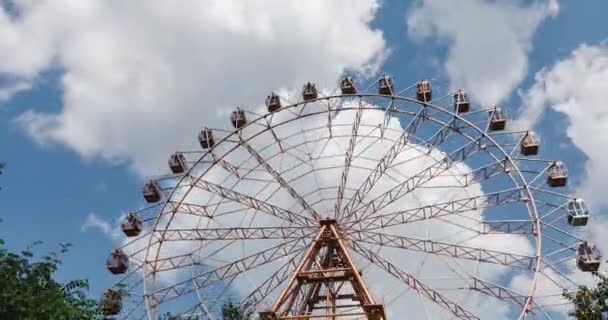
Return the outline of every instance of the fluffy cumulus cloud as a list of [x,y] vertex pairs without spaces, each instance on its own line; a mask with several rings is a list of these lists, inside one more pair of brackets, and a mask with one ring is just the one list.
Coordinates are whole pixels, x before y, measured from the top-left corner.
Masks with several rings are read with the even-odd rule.
[[106,235],[110,235],[112,228],[111,223],[103,219],[98,217],[95,213],[89,213],[85,221],[81,227],[81,230],[84,231],[94,229]]
[[486,106],[496,104],[508,96],[525,77],[528,67],[528,55],[532,47],[532,39],[540,23],[547,17],[558,13],[559,7],[557,1],[534,1],[526,4],[522,1],[506,1],[470,0],[456,1],[424,0],[409,12],[407,19],[408,33],[412,38],[420,40],[436,40],[447,45],[448,49],[444,67],[453,89],[461,87],[470,90],[475,100]]
[[522,109],[522,113],[518,121],[519,127],[532,126],[542,119],[543,113],[548,107],[566,116],[567,126],[567,135],[575,146],[585,153],[587,157],[587,175],[582,181],[581,192],[596,205],[608,205],[608,201],[603,191],[608,187],[608,174],[604,168],[608,160],[608,153],[604,150],[608,142],[608,138],[605,133],[608,129],[608,94],[604,85],[608,82],[608,47],[605,43],[593,46],[589,45],[582,45],[572,52],[570,56],[541,71],[536,74],[534,85],[523,94],[522,100],[526,102]]
[[63,144],[85,157],[102,157],[109,160],[131,162],[141,173],[152,173],[174,150],[195,147],[195,133],[204,126],[228,127],[227,110],[239,106],[259,105],[270,90],[297,89],[304,81],[315,80],[322,86],[333,86],[338,76],[346,69],[364,73],[373,73],[385,57],[386,49],[382,33],[369,27],[378,7],[378,1],[309,1],[296,3],[270,0],[258,2],[229,0],[205,1],[166,2],[132,1],[61,1],[17,1],[8,9],[0,10],[0,74],[9,75],[15,82],[0,90],[0,99],[16,91],[23,90],[47,68],[59,66],[61,70],[62,105],[60,110],[49,114],[29,109],[17,121],[38,142]]

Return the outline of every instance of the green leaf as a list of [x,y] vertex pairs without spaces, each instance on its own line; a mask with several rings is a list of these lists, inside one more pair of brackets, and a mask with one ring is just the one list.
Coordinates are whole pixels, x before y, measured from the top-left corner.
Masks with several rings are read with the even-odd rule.
[[21,252],[21,253],[24,257],[31,258],[33,257],[33,253],[29,251],[24,251],[26,250],[22,251]]
[[63,284],[54,279],[60,261],[52,254],[36,259],[30,250],[24,250],[17,254],[7,249],[0,249],[0,319],[68,319],[99,320],[103,318],[99,314],[96,301],[87,297],[88,281],[84,279],[71,280]]

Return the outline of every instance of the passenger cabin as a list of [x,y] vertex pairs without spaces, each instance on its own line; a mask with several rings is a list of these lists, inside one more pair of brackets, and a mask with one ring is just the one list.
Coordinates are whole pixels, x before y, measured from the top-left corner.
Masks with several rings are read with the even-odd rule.
[[214,140],[211,129],[205,128],[200,132],[198,137],[199,141],[200,144],[203,149],[208,149],[213,147],[215,143]]
[[378,90],[379,94],[386,95],[392,95],[393,93],[393,84],[392,80],[389,76],[385,76],[378,80]]
[[105,316],[114,316],[119,314],[122,308],[122,297],[120,291],[113,289],[107,289],[104,293],[100,302],[100,309],[101,313]]
[[525,156],[537,155],[538,154],[539,146],[539,140],[535,133],[531,131],[527,131],[524,135],[521,142],[520,147],[521,154]]
[[453,106],[454,110],[458,113],[464,113],[469,111],[470,107],[470,101],[469,101],[467,93],[461,90],[458,90],[453,96]]
[[341,81],[341,93],[344,94],[355,94],[358,92],[357,91],[354,85],[352,78],[348,77],[344,77]]
[[236,110],[232,112],[231,117],[230,119],[233,126],[237,129],[239,129],[243,127],[247,122],[246,116],[244,111],[238,108]]
[[547,184],[551,187],[564,187],[567,183],[568,172],[566,166],[563,162],[557,161],[552,164],[547,170]]
[[489,110],[490,115],[490,119],[489,128],[492,131],[497,131],[504,130],[506,125],[506,116],[504,110],[500,108],[495,108],[494,110],[490,111]]
[[128,270],[129,264],[129,260],[127,255],[120,249],[117,249],[112,252],[107,260],[106,264],[107,268],[111,273],[115,275],[120,274],[124,274]]
[[418,82],[416,85],[417,88],[416,95],[417,100],[421,102],[430,102],[432,99],[432,89],[430,81],[426,80],[425,80]]
[[161,192],[159,187],[155,180],[149,180],[144,186],[143,191],[143,195],[145,200],[149,203],[154,203],[158,202],[161,198]]
[[281,102],[279,96],[274,93],[271,93],[266,99],[265,103],[267,108],[268,112],[274,112],[280,109],[281,107]]
[[263,311],[259,313],[259,320],[279,320],[281,319],[277,313],[273,311]]
[[584,242],[579,245],[577,252],[577,266],[581,271],[586,272],[597,272],[600,266],[602,257],[599,251],[595,245]]
[[585,203],[582,199],[572,199],[568,204],[567,209],[568,217],[567,222],[572,226],[585,226],[588,221],[590,213]]
[[121,228],[124,234],[128,237],[133,237],[138,236],[141,232],[143,228],[143,224],[141,219],[137,213],[131,211],[124,219],[121,224]]
[[175,174],[182,173],[186,171],[187,169],[187,164],[185,156],[181,153],[174,153],[169,159],[168,163],[171,171]]
[[316,99],[318,96],[317,90],[315,84],[311,82],[308,82],[303,86],[302,91],[302,96],[304,101],[308,101],[314,99]]

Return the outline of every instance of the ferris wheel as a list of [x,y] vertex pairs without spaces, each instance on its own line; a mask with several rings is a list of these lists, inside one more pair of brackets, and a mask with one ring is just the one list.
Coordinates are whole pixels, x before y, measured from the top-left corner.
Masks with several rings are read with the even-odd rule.
[[111,254],[106,265],[113,274],[122,275],[114,287],[106,290],[100,304],[106,316],[129,319],[161,319],[169,313],[176,319],[221,319],[221,308],[228,303],[262,320],[297,319],[551,319],[564,312],[563,290],[575,290],[580,279],[599,269],[601,257],[593,244],[586,241],[585,230],[590,215],[585,203],[567,187],[568,173],[564,162],[539,158],[541,142],[533,131],[511,130],[504,108],[475,108],[463,90],[442,93],[425,79],[399,91],[389,76],[383,76],[366,87],[345,76],[333,92],[318,90],[312,82],[304,85],[300,96],[270,94],[263,109],[249,111],[238,108],[230,114],[231,130],[203,128],[197,138],[202,149],[175,153],[169,159],[170,174],[146,182],[142,195],[150,205],[127,214],[121,226],[126,238]]

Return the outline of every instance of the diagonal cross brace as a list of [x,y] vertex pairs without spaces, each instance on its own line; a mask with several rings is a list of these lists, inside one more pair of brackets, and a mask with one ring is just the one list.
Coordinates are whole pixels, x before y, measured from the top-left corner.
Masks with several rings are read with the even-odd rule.
[[409,287],[417,291],[422,295],[450,312],[459,319],[468,320],[479,320],[479,317],[478,317],[458,304],[452,301],[431,287],[425,284],[411,275],[400,269],[388,261],[372,251],[365,248],[355,242],[351,242],[353,250],[394,277],[401,280]]
[[320,220],[320,216],[305,200],[288,182],[284,180],[282,176],[246,141],[239,137],[240,143],[248,152],[251,156],[255,158],[258,163],[263,166],[266,170],[279,184],[282,187],[300,204],[304,210],[308,212],[315,220]]

